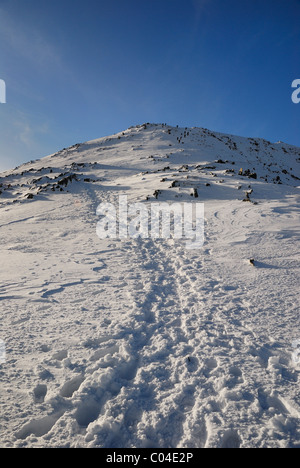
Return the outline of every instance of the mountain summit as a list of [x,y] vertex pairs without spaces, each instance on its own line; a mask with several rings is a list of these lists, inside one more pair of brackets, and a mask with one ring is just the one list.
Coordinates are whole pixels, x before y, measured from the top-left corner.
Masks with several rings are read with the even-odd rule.
[[[263,182],[296,186],[300,186],[300,148],[280,142],[274,143],[261,139],[239,137],[210,131],[203,128],[185,128],[171,127],[164,124],[143,124],[113,135],[73,146],[36,161],[32,161],[4,174],[0,179],[1,203],[19,202],[25,199],[31,199],[39,195],[45,197],[53,192],[71,191],[71,185],[78,190],[80,185],[82,189],[91,183],[96,187],[105,187],[106,181],[124,175],[133,176],[146,171],[154,176],[162,171],[166,172],[165,183],[159,182],[159,174],[157,185],[158,190],[166,190],[173,174],[178,175],[184,170],[191,179],[191,188],[211,180],[231,186],[233,182],[243,183],[248,178]],[[184,186],[188,187],[189,183],[185,181]],[[222,177],[222,183],[218,178]]]

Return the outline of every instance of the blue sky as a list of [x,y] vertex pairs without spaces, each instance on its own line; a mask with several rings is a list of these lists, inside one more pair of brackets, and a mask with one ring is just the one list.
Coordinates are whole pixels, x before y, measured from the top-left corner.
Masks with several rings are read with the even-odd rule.
[[74,144],[114,133],[143,122],[164,122],[174,125],[207,127],[212,130],[250,137],[261,137],[273,141],[280,140],[300,146],[300,105],[291,101],[293,79],[300,79],[300,0],[97,0],[0,0],[0,79],[5,80],[7,91],[7,104],[0,104],[0,171],[51,153]]

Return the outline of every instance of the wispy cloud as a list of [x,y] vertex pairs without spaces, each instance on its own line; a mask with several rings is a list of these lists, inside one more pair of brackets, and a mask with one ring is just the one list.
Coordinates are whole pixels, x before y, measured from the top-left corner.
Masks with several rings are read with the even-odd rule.
[[37,67],[41,70],[46,70],[53,66],[58,67],[64,67],[62,58],[58,49],[43,37],[42,33],[36,28],[34,30],[29,28],[29,26],[16,20],[2,7],[0,7],[0,36],[2,47],[7,49],[19,57],[29,61],[32,66]]
[[[41,78],[44,88],[46,86],[49,91],[53,91],[55,86],[67,87],[68,93],[71,89],[76,96],[80,96],[93,102],[99,91],[90,87],[83,83],[78,74],[78,69],[74,68],[66,56],[64,47],[52,37],[48,38],[46,34],[37,26],[33,28],[27,23],[15,18],[2,6],[0,6],[0,52],[6,56],[10,74],[9,86],[32,100],[43,102],[43,94],[40,90],[31,88],[28,82],[21,82],[20,74],[25,70],[30,75],[35,78]],[[18,62],[19,59],[24,61],[20,67]]]
[[0,146],[0,172],[13,166],[24,162],[44,156],[49,152],[51,152],[49,143],[52,133],[50,124],[48,119],[23,111],[8,107],[1,109]]
[[36,150],[39,145],[37,143],[40,137],[49,133],[49,126],[47,122],[43,122],[39,124],[32,122],[32,117],[25,114],[26,113],[19,112],[12,123],[15,130],[15,142],[25,145],[27,150]]

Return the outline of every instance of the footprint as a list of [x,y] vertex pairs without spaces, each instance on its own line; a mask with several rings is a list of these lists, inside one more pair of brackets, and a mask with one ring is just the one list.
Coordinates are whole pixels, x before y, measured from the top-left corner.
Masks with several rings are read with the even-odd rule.
[[68,398],[72,397],[75,391],[77,391],[83,381],[84,381],[84,377],[80,375],[81,376],[77,376],[70,380],[66,382],[63,386],[60,391],[60,396],[65,397],[63,398]]
[[285,415],[289,414],[289,412],[282,402],[280,400],[276,395],[268,395],[266,391],[262,388],[258,389],[258,398],[260,405],[263,410],[267,411],[272,408],[275,413],[283,414]]
[[101,407],[101,403],[97,401],[92,397],[89,397],[86,401],[81,404],[81,405],[77,410],[75,417],[77,422],[79,426],[85,428],[92,422],[96,420],[100,413]]
[[119,352],[119,346],[115,344],[109,347],[96,350],[90,358],[91,363],[92,362],[97,361],[108,355],[111,356]]
[[195,404],[195,390],[194,386],[190,385],[187,386],[187,387],[183,389],[183,393],[179,402],[180,411],[184,413],[190,413],[192,410]]
[[52,356],[52,359],[55,360],[61,361],[67,358],[68,356],[68,350],[64,349],[64,350],[59,351]]
[[38,366],[36,370],[38,375],[39,379],[44,380],[54,380],[54,376],[50,371],[46,369],[42,366]]
[[239,384],[242,384],[244,381],[242,373],[240,369],[236,366],[232,366],[229,370],[230,377],[227,380],[226,378],[225,386],[229,389],[231,389],[235,387]]
[[216,359],[212,357],[207,359],[206,359],[204,363],[203,373],[206,378],[208,378],[210,374],[214,369],[218,367],[218,363]]
[[133,285],[133,289],[137,291],[142,290],[144,290],[144,284],[142,283],[135,283],[137,284]]
[[233,430],[229,430],[224,434],[223,439],[221,444],[221,448],[239,448],[241,444],[241,440],[239,436],[237,431]]
[[206,425],[204,420],[200,420],[200,421],[196,423],[193,429],[193,445],[196,449],[201,448],[205,448],[207,441],[208,437],[208,433]]
[[44,344],[40,346],[40,351],[46,353],[50,351],[51,349],[51,347],[49,345],[45,344]]
[[194,372],[198,369],[199,365],[199,362],[197,358],[192,356],[189,356],[187,359],[187,368],[190,373]]
[[47,393],[47,386],[44,384],[38,384],[35,388],[33,392],[34,398],[34,402],[37,403],[43,403],[46,395]]
[[138,369],[139,361],[139,357],[135,358],[130,361],[121,364],[118,370],[119,377],[122,379],[128,380],[129,381],[134,379],[136,375]]
[[28,424],[24,425],[22,429],[15,434],[18,439],[25,439],[33,434],[37,437],[41,437],[48,433],[64,412],[59,412],[45,417],[38,420],[31,420]]
[[96,272],[97,272],[101,271],[104,267],[105,266],[101,266],[97,267],[93,267],[93,271]]
[[125,413],[124,416],[124,422],[126,426],[127,427],[131,428],[137,425],[137,424],[140,420],[142,416],[143,410],[139,407],[138,403],[133,401],[133,402],[129,407]]
[[111,278],[110,276],[104,276],[99,279],[99,283],[103,283],[108,282],[112,279]]
[[233,366],[229,369],[229,373],[233,376],[237,378],[242,377],[242,372],[237,366]]

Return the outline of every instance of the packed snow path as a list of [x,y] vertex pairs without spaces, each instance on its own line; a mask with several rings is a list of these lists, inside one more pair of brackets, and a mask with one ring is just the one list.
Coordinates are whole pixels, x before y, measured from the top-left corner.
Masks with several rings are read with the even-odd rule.
[[[1,278],[0,299],[2,314],[1,334],[6,346],[6,362],[1,365],[1,447],[8,447],[244,447],[300,447],[299,365],[293,360],[293,344],[300,338],[299,315],[299,197],[297,190],[278,185],[264,185],[255,192],[263,201],[256,206],[231,197],[220,200],[217,186],[205,203],[205,243],[202,249],[188,251],[183,242],[174,240],[100,240],[96,235],[96,207],[101,200],[116,202],[118,193],[112,189],[89,188],[29,203],[1,208],[1,255],[3,270]],[[145,185],[142,181],[133,185],[131,192],[140,194]],[[226,187],[231,191],[231,179]],[[254,257],[254,266],[248,261]]]

